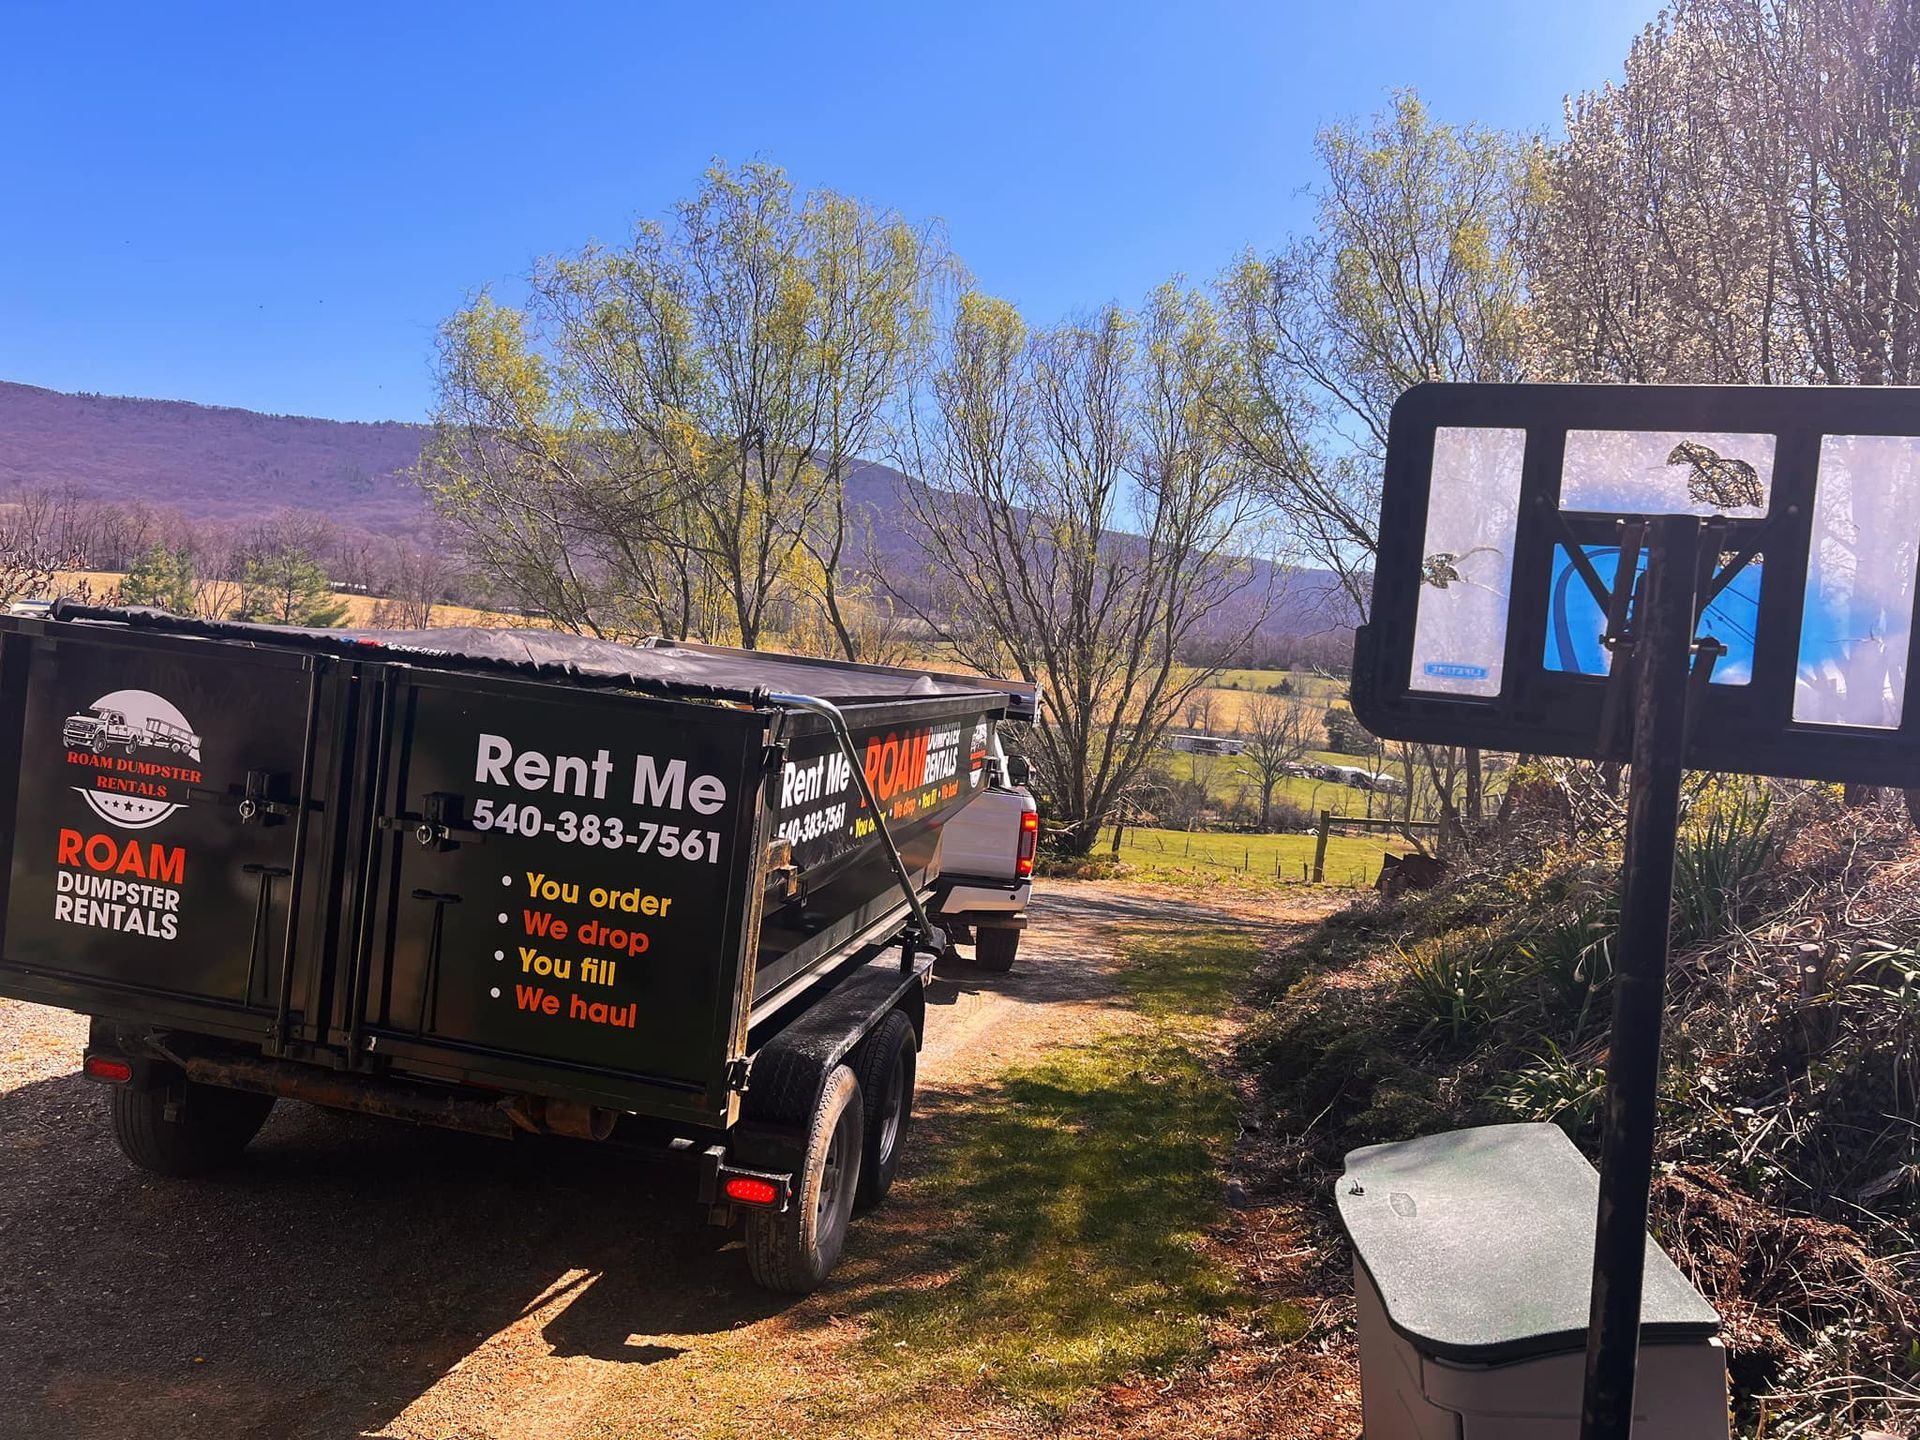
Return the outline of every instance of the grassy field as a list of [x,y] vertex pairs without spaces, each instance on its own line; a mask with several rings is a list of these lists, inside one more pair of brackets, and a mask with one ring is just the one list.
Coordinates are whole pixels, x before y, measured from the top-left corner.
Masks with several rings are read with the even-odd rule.
[[[1177,881],[1222,880],[1266,885],[1303,883],[1309,876],[1316,840],[1313,834],[1266,835],[1175,831],[1129,827],[1125,832],[1118,858],[1142,878]],[[1379,873],[1382,858],[1389,853],[1404,853],[1411,847],[1393,835],[1344,836],[1336,834],[1329,837],[1324,881],[1335,886],[1370,886]],[[1094,856],[1111,855],[1111,831],[1094,847]]]
[[1121,976],[1123,995],[1147,1023],[1008,1071],[993,1094],[973,1098],[970,1121],[943,1145],[928,1187],[951,1223],[936,1243],[945,1284],[896,1290],[876,1310],[868,1350],[894,1388],[984,1385],[1021,1408],[1052,1419],[1077,1399],[1131,1376],[1162,1376],[1205,1353],[1210,1326],[1230,1317],[1285,1341],[1306,1331],[1307,1316],[1289,1305],[1258,1309],[1203,1236],[1220,1214],[1219,1167],[1238,1130],[1234,1089],[1221,1064],[1215,1025],[1259,957],[1241,934],[1203,931],[1176,939],[1141,939],[1128,946]]

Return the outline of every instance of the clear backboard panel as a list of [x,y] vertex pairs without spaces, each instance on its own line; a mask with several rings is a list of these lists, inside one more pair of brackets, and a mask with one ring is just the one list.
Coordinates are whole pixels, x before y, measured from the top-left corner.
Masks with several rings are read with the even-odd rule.
[[1444,427],[1435,433],[1432,478],[1433,503],[1429,506],[1411,672],[1413,688],[1438,693],[1497,695],[1500,690],[1507,626],[1513,547],[1517,526],[1526,431],[1509,428]]
[[1572,430],[1566,434],[1560,501],[1563,510],[1653,515],[1664,513],[1756,515],[1764,512],[1773,474],[1775,436],[1717,432]]
[[1707,530],[1695,630],[1725,647],[1695,705],[1686,761],[1703,768],[1920,787],[1920,700],[1911,700],[1908,658],[1920,572],[1920,389],[1432,384],[1403,395],[1391,420],[1369,623],[1357,632],[1352,704],[1359,720],[1382,738],[1598,758],[1618,755],[1618,731],[1602,735],[1611,656],[1602,641],[1625,547],[1638,547],[1639,517],[1698,514]]
[[1901,724],[1915,592],[1916,547],[1920,547],[1920,440],[1910,436],[1828,435],[1822,441],[1815,492],[1808,574],[1799,649],[1794,719],[1806,722],[1888,728]]

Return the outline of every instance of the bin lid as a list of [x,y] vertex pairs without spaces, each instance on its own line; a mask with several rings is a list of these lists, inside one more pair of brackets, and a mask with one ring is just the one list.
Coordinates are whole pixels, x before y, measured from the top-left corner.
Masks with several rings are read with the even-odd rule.
[[[1391,1326],[1422,1353],[1458,1362],[1492,1364],[1581,1349],[1588,1331],[1598,1175],[1563,1132],[1553,1124],[1512,1124],[1472,1128],[1351,1151],[1336,1189],[1337,1207],[1359,1259],[1376,1285]],[[1650,1238],[1646,1250],[1642,1311],[1642,1344],[1708,1340],[1719,1333],[1719,1315]]]

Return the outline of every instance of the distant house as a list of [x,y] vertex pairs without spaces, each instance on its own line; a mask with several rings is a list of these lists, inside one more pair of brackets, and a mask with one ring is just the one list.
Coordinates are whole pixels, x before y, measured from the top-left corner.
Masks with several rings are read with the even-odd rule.
[[1324,781],[1342,784],[1355,788],[1383,793],[1403,793],[1406,787],[1401,779],[1386,772],[1373,772],[1362,767],[1333,764],[1318,767],[1318,777]]
[[1168,742],[1171,749],[1178,753],[1221,755],[1240,755],[1245,749],[1245,740],[1188,732],[1171,733]]

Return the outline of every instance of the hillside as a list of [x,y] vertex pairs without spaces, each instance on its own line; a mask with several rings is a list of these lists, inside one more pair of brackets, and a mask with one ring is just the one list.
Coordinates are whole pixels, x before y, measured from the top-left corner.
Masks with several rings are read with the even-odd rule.
[[[248,521],[289,507],[324,514],[337,525],[398,539],[430,542],[432,528],[427,500],[406,478],[429,434],[428,426],[398,422],[358,423],[275,415],[184,402],[67,394],[0,380],[0,496],[23,486],[122,501],[137,499],[197,518]],[[851,509],[866,515],[880,561],[892,574],[908,574],[918,567],[916,546],[903,526],[897,493],[907,478],[882,464],[867,464],[849,482]],[[1336,590],[1325,572],[1299,570],[1286,583],[1284,601],[1265,629],[1269,636],[1317,634],[1329,628]]]
[[26,485],[108,499],[140,499],[202,518],[251,519],[287,506],[323,512],[339,523],[388,534],[424,531],[426,503],[403,475],[418,460],[428,427],[394,422],[368,424],[272,415],[179,402],[67,394],[0,381],[0,491]]

